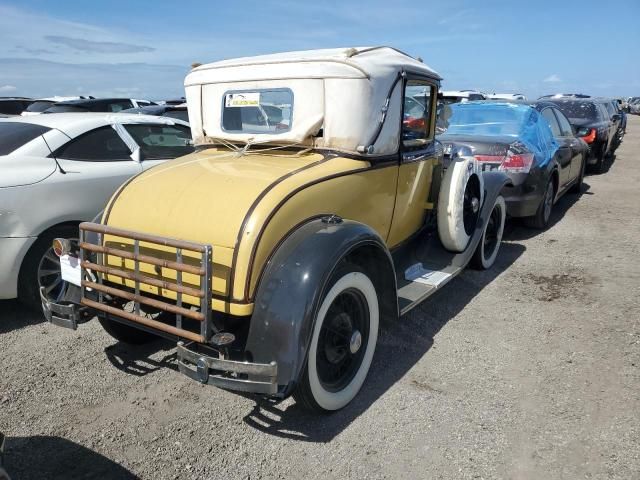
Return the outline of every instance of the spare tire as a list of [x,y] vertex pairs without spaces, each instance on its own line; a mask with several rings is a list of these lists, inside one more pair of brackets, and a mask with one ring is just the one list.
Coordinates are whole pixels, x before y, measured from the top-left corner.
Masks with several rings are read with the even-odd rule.
[[451,162],[444,175],[439,194],[437,212],[437,223],[440,240],[446,249],[455,252],[461,252],[465,250],[475,230],[483,200],[484,191],[482,177],[479,172],[477,161],[472,157],[459,157]]

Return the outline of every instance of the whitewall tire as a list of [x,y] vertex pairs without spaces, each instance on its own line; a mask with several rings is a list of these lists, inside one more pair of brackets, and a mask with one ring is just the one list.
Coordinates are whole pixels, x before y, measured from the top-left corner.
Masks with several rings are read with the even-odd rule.
[[506,218],[506,204],[503,196],[498,196],[483,232],[483,234],[471,260],[471,264],[475,269],[484,270],[491,268],[496,260],[500,247],[503,235]]
[[437,223],[440,240],[445,248],[453,252],[461,252],[465,250],[474,231],[483,200],[484,191],[482,179],[477,162],[473,157],[459,157],[452,161],[445,173],[439,193],[437,213]]
[[379,322],[379,307],[376,289],[366,273],[356,266],[347,265],[343,268],[339,268],[334,275],[335,282],[326,293],[319,308],[310,343],[307,360],[300,384],[294,395],[297,400],[310,409],[324,411],[334,411],[342,408],[352,401],[362,387],[368,373],[374,354],[378,336]]

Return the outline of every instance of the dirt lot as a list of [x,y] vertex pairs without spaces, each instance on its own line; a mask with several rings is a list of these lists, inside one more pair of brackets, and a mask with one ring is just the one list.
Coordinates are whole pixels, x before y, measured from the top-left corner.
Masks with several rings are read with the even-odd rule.
[[580,197],[568,195],[557,204],[551,229],[541,234],[512,223],[496,266],[489,272],[467,272],[400,322],[392,331],[384,331],[366,386],[351,406],[333,415],[313,417],[303,411],[291,400],[273,404],[199,385],[176,372],[172,344],[160,342],[138,351],[115,342],[94,321],[75,332],[52,327],[12,302],[0,302],[0,429],[8,435],[7,467],[16,479],[314,478],[512,478],[517,479],[640,478],[640,158],[640,117],[631,117],[626,138],[607,174],[586,177],[588,186]]

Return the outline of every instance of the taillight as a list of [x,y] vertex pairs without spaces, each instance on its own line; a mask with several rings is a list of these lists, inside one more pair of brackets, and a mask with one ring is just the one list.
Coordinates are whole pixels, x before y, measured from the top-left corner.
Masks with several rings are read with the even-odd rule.
[[64,255],[68,255],[71,251],[71,243],[68,239],[56,238],[53,240],[52,247],[55,254],[59,257]]
[[421,130],[426,129],[426,122],[425,118],[407,117],[404,121],[403,123],[405,127],[414,130]]
[[500,164],[499,170],[515,173],[527,173],[529,172],[534,160],[534,156],[532,153],[516,154],[509,151],[506,156],[502,155],[481,155],[477,154],[473,156],[479,163],[487,163]]
[[581,137],[585,142],[589,144],[594,142],[596,138],[596,133],[597,135],[596,129],[592,128],[590,129],[589,130],[587,134],[581,135]]
[[532,153],[514,154],[509,151],[507,155],[504,159],[500,167],[500,170],[515,173],[527,173],[529,172],[534,160],[534,156]]

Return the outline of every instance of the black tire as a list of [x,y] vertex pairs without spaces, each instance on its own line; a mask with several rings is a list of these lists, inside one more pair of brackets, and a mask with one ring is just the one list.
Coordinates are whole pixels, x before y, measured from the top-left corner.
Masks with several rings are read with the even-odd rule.
[[303,368],[300,382],[293,395],[297,402],[308,410],[322,412],[336,411],[344,407],[357,395],[365,380],[374,354],[377,341],[379,324],[379,308],[377,294],[373,283],[365,271],[358,266],[344,261],[333,273],[326,289],[322,294],[311,336],[307,359]]
[[[42,234],[31,247],[27,253],[22,263],[18,280],[18,300],[33,311],[41,311],[42,307],[39,292],[41,284],[48,288],[52,287],[50,297],[55,301],[66,287],[66,283],[61,281],[59,261],[53,251],[52,244],[54,238],[78,238],[78,226],[65,225],[65,226],[56,227]],[[51,271],[49,275],[45,276],[41,282],[39,271]]]
[[570,189],[570,193],[577,194],[581,194],[583,187],[584,175],[585,177],[586,161],[584,154],[581,161],[581,168],[580,173],[576,182]]
[[502,196],[498,196],[493,208],[479,244],[478,245],[470,262],[471,267],[478,270],[485,270],[491,268],[496,260],[502,239],[506,218],[506,202]]
[[552,176],[545,187],[545,192],[535,215],[524,218],[524,223],[529,227],[542,230],[547,228],[551,214],[553,203],[555,196],[555,185]]
[[107,319],[102,316],[98,316],[98,321],[106,332],[115,339],[123,343],[133,345],[140,345],[148,343],[158,339],[159,337],[148,332],[123,324],[119,322]]
[[593,165],[592,169],[594,173],[598,174],[603,173],[606,154],[606,146],[604,145],[602,146],[601,146],[600,150],[597,156],[597,160],[595,165]]

